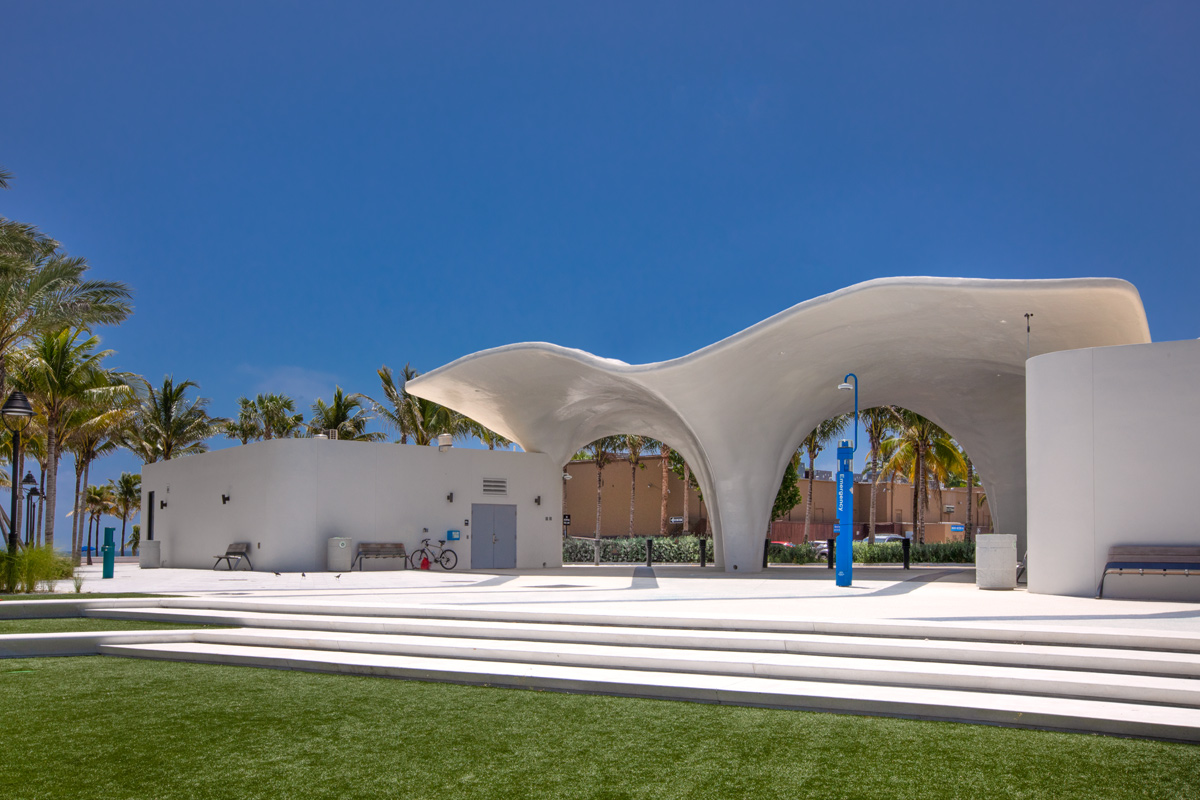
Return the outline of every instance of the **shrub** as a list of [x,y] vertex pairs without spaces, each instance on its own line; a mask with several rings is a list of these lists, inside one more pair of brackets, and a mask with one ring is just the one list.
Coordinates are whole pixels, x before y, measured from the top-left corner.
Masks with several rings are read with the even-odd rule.
[[[974,563],[974,543],[960,542],[913,544],[911,548],[910,559],[912,563]],[[870,544],[866,542],[854,542],[854,562],[859,563],[901,563],[903,559],[902,543],[896,542]]]
[[802,543],[791,547],[774,543],[770,543],[768,551],[768,563],[789,563],[802,564],[817,562],[815,545],[811,543]]
[[74,576],[74,568],[69,557],[57,553],[51,546],[21,548],[13,557],[6,552],[0,553],[0,561],[5,591],[13,593],[29,593],[51,590],[53,581]]
[[[691,536],[675,537],[653,537],[653,557],[656,562],[677,563],[699,563],[699,537]],[[644,563],[646,558],[646,537],[622,537],[600,540],[600,557],[602,563]],[[563,563],[590,563],[594,561],[593,542],[568,538],[563,541]],[[708,545],[708,556],[710,563],[712,558],[711,541]]]

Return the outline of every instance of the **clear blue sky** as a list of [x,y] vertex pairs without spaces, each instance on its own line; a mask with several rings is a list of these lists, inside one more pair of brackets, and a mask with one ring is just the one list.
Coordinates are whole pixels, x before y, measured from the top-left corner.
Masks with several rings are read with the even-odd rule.
[[[97,276],[127,281],[136,289],[136,313],[125,326],[102,333],[119,366],[159,380],[164,373],[198,381],[217,414],[233,414],[238,395],[282,390],[307,404],[339,383],[349,391],[375,392],[380,364],[429,370],[471,351],[516,341],[546,340],[634,363],[661,360],[692,351],[805,299],[872,277],[912,274],[1012,277],[1116,276],[1140,288],[1155,340],[1197,337],[1200,236],[1200,5],[1194,2],[1007,2],[991,3],[613,3],[319,3],[2,2],[0,163],[17,175],[12,191],[0,193],[0,215],[36,224],[90,261]],[[125,456],[101,464],[100,479],[135,464]]]

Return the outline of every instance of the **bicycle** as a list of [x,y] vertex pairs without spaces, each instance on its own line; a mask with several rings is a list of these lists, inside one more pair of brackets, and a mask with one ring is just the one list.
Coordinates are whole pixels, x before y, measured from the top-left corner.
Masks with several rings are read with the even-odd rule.
[[438,540],[438,545],[432,545],[429,538],[424,538],[422,542],[422,546],[413,552],[410,557],[410,563],[413,569],[419,569],[423,559],[428,558],[431,564],[436,563],[446,570],[451,570],[456,566],[457,558],[455,551],[444,547],[446,540]]

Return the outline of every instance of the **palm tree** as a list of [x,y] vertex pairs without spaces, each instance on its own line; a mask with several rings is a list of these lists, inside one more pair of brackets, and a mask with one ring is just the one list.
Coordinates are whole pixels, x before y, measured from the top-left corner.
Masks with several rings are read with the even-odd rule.
[[812,506],[814,482],[814,467],[816,457],[833,439],[841,434],[852,418],[853,414],[842,414],[823,421],[806,436],[797,452],[803,451],[808,456],[808,490],[805,506],[804,540],[808,542]]
[[924,543],[925,512],[929,506],[931,485],[939,499],[942,484],[956,474],[960,474],[963,467],[962,454],[949,434],[929,419],[906,409],[898,409],[894,412],[897,422],[893,437],[883,443],[884,450],[890,454],[883,467],[885,471],[899,472],[910,476],[914,490],[913,501],[914,534],[918,543]]
[[585,447],[578,455],[582,457],[592,458],[595,462],[597,474],[597,496],[595,537],[599,538],[601,534],[601,507],[603,482],[602,477],[603,468],[612,461],[621,445],[621,436],[607,436],[594,441]]
[[222,418],[209,417],[207,410],[208,398],[191,398],[187,396],[188,389],[199,388],[195,382],[187,380],[178,383],[169,375],[164,377],[161,387],[154,387],[144,379],[137,379],[138,406],[122,435],[121,445],[134,452],[145,464],[208,451],[207,440],[219,434],[228,421]]
[[384,365],[376,372],[380,377],[385,400],[383,402],[367,397],[373,408],[385,425],[400,434],[400,443],[407,444],[410,437],[416,445],[429,446],[434,442],[439,434],[450,434],[458,441],[474,436],[491,448],[511,444],[509,440],[471,419],[453,410],[429,400],[409,394],[404,388],[407,382],[420,374],[406,363],[402,375],[404,384],[397,386],[390,368]]
[[483,443],[487,445],[489,450],[493,450],[498,446],[502,448],[512,445],[512,441],[481,424],[471,419],[471,423],[473,435]]
[[56,333],[39,335],[30,346],[19,353],[14,376],[17,388],[25,392],[39,415],[44,418],[46,435],[45,540],[47,546],[53,546],[57,492],[57,469],[61,449],[70,430],[71,415],[84,405],[113,408],[131,391],[125,382],[127,376],[104,368],[102,362],[112,351],[97,351],[98,337],[88,335],[85,339],[83,332],[64,329]]
[[258,394],[254,402],[262,429],[262,438],[266,440],[296,437],[303,429],[303,414],[295,412],[295,402],[290,396],[279,394]]
[[63,254],[58,243],[31,226],[0,218],[0,390],[7,392],[9,359],[18,348],[42,334],[66,328],[89,328],[97,325],[120,323],[131,313],[131,290],[121,282],[88,280],[84,277],[89,267],[85,259]]
[[634,519],[637,473],[638,468],[644,468],[642,457],[644,453],[657,449],[659,445],[657,441],[649,437],[631,434],[620,437],[621,443],[628,454],[631,471],[631,488],[629,526],[629,536],[634,536]]
[[383,434],[366,432],[366,424],[371,418],[366,412],[363,401],[369,399],[360,394],[345,395],[339,385],[335,390],[332,400],[328,405],[319,397],[312,407],[313,415],[307,426],[314,435],[332,430],[336,432],[338,440],[361,441],[378,441],[385,438]]
[[14,177],[12,173],[4,168],[0,166],[0,189],[4,189],[6,190],[10,188],[10,182]]
[[109,486],[114,502],[113,512],[122,520],[121,539],[121,555],[125,556],[127,521],[140,510],[141,496],[141,476],[136,473],[122,472],[119,478],[114,481],[110,479]]
[[82,546],[82,531],[85,507],[87,503],[87,491],[79,492],[80,486],[88,487],[90,467],[96,460],[115,451],[119,445],[118,436],[129,412],[129,408],[106,409],[90,406],[83,406],[75,412],[74,429],[67,437],[65,449],[75,455],[76,471],[75,526],[79,532],[72,538],[77,547],[72,550],[78,564],[78,546]]
[[85,506],[88,518],[88,554],[87,561],[88,565],[92,565],[93,543],[93,526],[96,534],[96,544],[99,544],[99,529],[101,516],[113,512],[113,498],[107,486],[88,486],[85,499]]
[[263,436],[263,428],[256,403],[243,396],[238,399],[239,409],[237,418],[229,420],[222,425],[226,438],[238,440],[243,446],[251,441],[255,441]]
[[417,439],[419,426],[415,415],[414,398],[405,391],[406,382],[419,374],[406,363],[401,376],[403,383],[397,387],[391,368],[384,364],[377,372],[380,378],[386,403],[369,398],[374,410],[385,425],[400,434],[400,443],[407,444],[410,437]]
[[861,410],[860,415],[869,443],[868,465],[873,474],[872,479],[869,520],[869,531],[868,542],[874,545],[876,532],[877,506],[877,495],[879,483],[883,473],[881,469],[881,448],[883,440],[889,435],[895,422],[895,415],[891,407],[877,407]]

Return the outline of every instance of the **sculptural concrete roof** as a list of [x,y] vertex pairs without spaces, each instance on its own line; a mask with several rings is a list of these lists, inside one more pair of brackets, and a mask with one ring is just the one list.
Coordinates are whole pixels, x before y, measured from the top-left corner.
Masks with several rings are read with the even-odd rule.
[[[1025,409],[1026,313],[1033,313],[1028,355],[1087,347],[1149,342],[1149,330],[1139,295],[1130,283],[1116,279],[998,280],[901,276],[870,281],[804,302],[699,351],[668,361],[636,366],[548,343],[513,344],[468,355],[408,382],[407,391],[458,410],[534,452],[543,452],[564,463],[580,448],[602,436],[624,433],[647,434],[679,450],[696,474],[708,507],[719,567],[758,570],[773,501],[786,464],[804,437],[822,420],[853,409],[849,393],[836,390],[846,372],[859,378],[861,408],[893,403],[926,416],[950,432],[970,455],[988,494],[997,532],[1017,533],[1024,553],[1025,511]],[[867,457],[860,446],[858,465]]]

